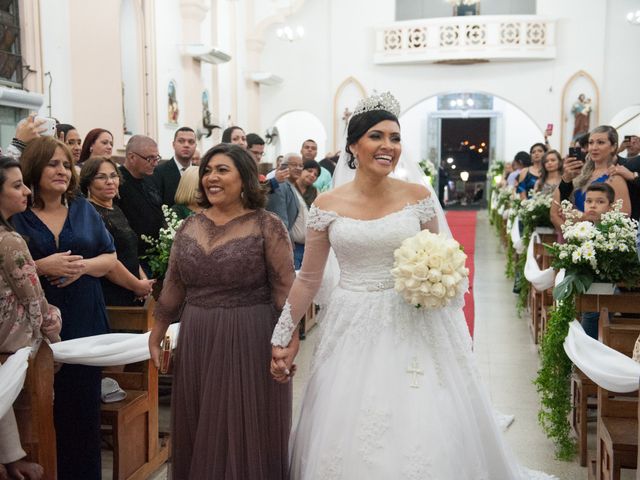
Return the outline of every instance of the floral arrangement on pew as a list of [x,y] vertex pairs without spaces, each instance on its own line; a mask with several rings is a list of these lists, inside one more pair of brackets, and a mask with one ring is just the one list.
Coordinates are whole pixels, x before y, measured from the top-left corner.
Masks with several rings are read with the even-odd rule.
[[[523,226],[522,237],[524,245],[527,246],[535,229],[539,227],[553,227],[550,217],[550,210],[552,203],[552,195],[539,192],[534,192],[531,197],[522,201],[517,211],[517,216]],[[519,273],[519,281],[517,286],[519,291],[517,305],[518,313],[521,314],[525,309],[530,290],[530,286],[524,275],[524,269],[526,262],[526,255],[520,255],[514,269]]]
[[433,162],[427,159],[424,159],[419,162],[419,166],[423,172],[425,176],[427,176],[429,183],[433,185],[436,178],[438,172]]
[[[509,252],[509,246],[510,242],[506,222],[511,206],[511,204],[514,199],[514,189],[508,186],[503,188],[498,188],[492,192],[489,214],[489,221],[494,226],[497,236],[505,242],[506,241],[507,252]],[[513,269],[508,267],[508,271]]]
[[505,162],[501,160],[494,160],[491,164],[487,172],[487,179],[490,180],[492,189],[494,189],[498,183],[502,181],[505,169]]
[[541,366],[535,383],[541,396],[541,408],[538,418],[548,436],[556,445],[556,456],[561,459],[572,459],[575,449],[568,418],[571,408],[570,386],[571,362],[564,351],[563,344],[569,328],[569,323],[576,318],[577,312],[575,303],[576,295],[585,293],[594,281],[613,283],[623,282],[628,286],[640,285],[640,262],[638,258],[636,243],[637,222],[620,212],[621,202],[616,202],[612,211],[603,214],[598,224],[580,220],[581,212],[575,212],[572,205],[565,201],[562,205],[564,215],[567,220],[562,229],[566,244],[555,243],[547,248],[555,257],[553,268],[566,270],[565,277],[554,289],[554,297],[557,302],[548,320],[547,331],[541,342]]
[[447,306],[456,298],[460,298],[467,289],[469,270],[465,267],[466,255],[457,241],[423,230],[414,236],[404,240],[401,245],[394,253],[395,263],[391,272],[395,279],[395,290],[402,295],[405,300],[417,308],[441,308]]
[[157,239],[142,235],[142,239],[150,245],[145,254],[142,258],[148,260],[150,268],[154,277],[158,280],[156,283],[160,289],[162,281],[168,268],[169,258],[171,249],[176,232],[183,220],[179,219],[176,213],[166,205],[162,205],[162,209],[165,221],[166,227],[160,229],[158,238]]

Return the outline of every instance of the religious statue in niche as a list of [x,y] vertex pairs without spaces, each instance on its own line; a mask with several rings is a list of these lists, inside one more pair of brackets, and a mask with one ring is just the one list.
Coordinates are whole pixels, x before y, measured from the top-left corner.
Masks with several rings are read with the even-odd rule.
[[221,128],[213,123],[211,112],[209,108],[209,93],[207,89],[202,92],[202,122],[203,128],[208,132],[205,137],[209,138],[211,135],[214,128]]
[[179,112],[175,81],[171,80],[168,86],[168,123],[173,124],[178,124]]
[[346,132],[348,125],[349,121],[353,113],[353,112],[350,111],[348,107],[345,107],[342,117],[342,119],[344,123],[344,129]]
[[571,111],[574,116],[574,125],[572,139],[574,141],[582,135],[589,132],[590,115],[592,110],[592,102],[590,98],[587,98],[585,94],[580,94],[577,100],[573,105]]

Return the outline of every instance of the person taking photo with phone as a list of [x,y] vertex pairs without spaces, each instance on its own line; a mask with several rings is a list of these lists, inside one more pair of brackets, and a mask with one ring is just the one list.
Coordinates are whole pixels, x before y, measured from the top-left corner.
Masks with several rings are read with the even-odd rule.
[[558,188],[554,193],[553,202],[550,213],[552,222],[559,233],[564,220],[560,206],[563,200],[570,200],[577,209],[584,212],[585,191],[590,184],[607,182],[615,191],[615,201],[622,199],[622,212],[629,214],[631,210],[629,191],[623,175],[610,167],[616,167],[618,144],[618,133],[613,127],[606,125],[601,125],[592,130],[589,135],[588,152],[584,160],[580,159],[578,151],[572,148],[564,161],[562,179]]

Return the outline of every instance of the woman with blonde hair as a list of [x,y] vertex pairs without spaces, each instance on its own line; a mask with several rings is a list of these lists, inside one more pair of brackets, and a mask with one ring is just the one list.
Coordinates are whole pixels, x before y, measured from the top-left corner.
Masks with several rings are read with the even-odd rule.
[[192,215],[201,211],[203,209],[198,205],[199,197],[198,193],[199,173],[199,166],[190,166],[184,171],[177,188],[175,196],[175,203],[171,209],[177,214],[179,219],[184,219]]
[[564,220],[562,213],[559,207],[561,200],[568,197],[577,209],[583,212],[587,186],[596,183],[607,183],[614,189],[616,201],[622,200],[621,212],[629,214],[631,209],[629,190],[625,180],[621,175],[609,175],[610,167],[614,166],[617,160],[618,138],[617,132],[612,126],[602,125],[593,129],[589,135],[587,155],[580,172],[576,174],[574,165],[579,165],[577,158],[570,157],[564,160],[565,168],[563,172],[560,188],[555,190],[553,198],[555,207],[551,208],[551,219],[558,232]]

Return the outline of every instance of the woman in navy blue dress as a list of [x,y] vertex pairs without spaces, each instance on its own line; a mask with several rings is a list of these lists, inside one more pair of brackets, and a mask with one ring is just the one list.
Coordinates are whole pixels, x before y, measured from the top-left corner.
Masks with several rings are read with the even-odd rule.
[[[100,279],[115,266],[116,258],[114,243],[97,212],[85,199],[74,195],[77,187],[77,178],[71,153],[67,146],[51,137],[41,137],[29,142],[21,157],[25,183],[32,191],[30,208],[12,218],[16,230],[25,237],[36,266],[47,300],[62,311],[62,340],[108,333],[108,322]],[[100,368],[80,365],[64,365],[54,378],[54,416],[56,431],[59,480],[92,480],[101,478],[100,445],[100,395],[101,375]]]

